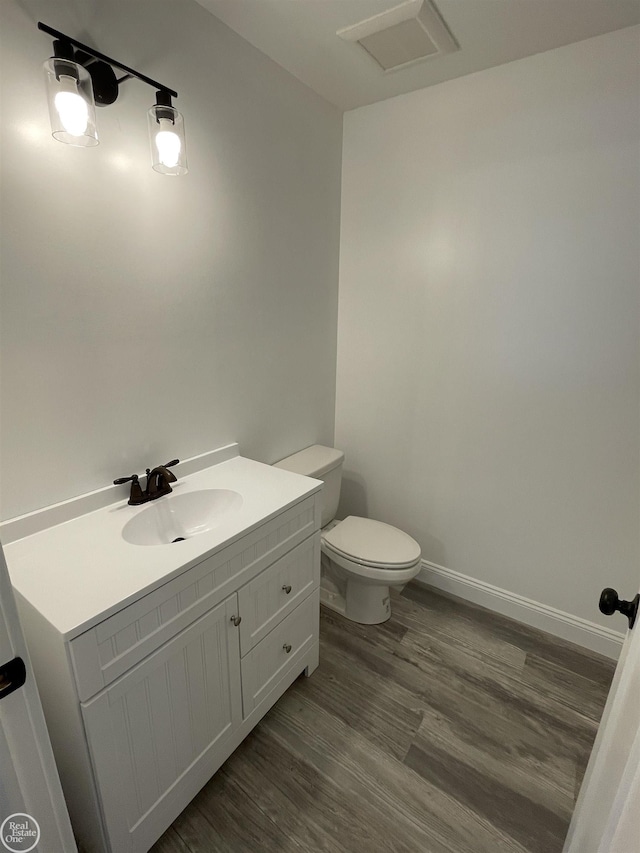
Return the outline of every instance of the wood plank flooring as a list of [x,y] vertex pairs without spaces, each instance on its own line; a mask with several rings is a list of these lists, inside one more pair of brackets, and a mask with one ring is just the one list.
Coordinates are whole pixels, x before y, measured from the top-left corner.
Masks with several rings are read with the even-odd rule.
[[300,677],[153,847],[153,853],[496,853],[560,853],[614,669],[613,662],[491,612],[414,584],[392,597],[392,618],[382,626],[360,626],[324,609],[321,613],[321,664],[311,678]]

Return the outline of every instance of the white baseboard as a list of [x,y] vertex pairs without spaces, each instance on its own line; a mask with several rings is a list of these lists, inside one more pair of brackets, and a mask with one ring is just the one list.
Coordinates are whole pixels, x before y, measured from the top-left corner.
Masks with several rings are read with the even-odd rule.
[[420,573],[415,580],[419,583],[441,590],[562,638],[576,644],[614,659],[618,658],[624,637],[623,633],[602,626],[463,574],[427,561],[423,559]]

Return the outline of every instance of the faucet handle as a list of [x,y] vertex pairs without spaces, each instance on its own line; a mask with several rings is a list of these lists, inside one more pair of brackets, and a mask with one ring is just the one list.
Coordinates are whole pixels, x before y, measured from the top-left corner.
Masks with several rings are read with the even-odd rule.
[[137,473],[127,477],[119,478],[113,481],[113,485],[120,485],[131,481],[131,489],[128,503],[131,505],[138,505],[144,502],[144,498]]
[[115,479],[113,482],[114,485],[121,485],[131,481],[134,483],[138,481],[138,474],[133,474],[132,476]]
[[177,480],[176,475],[166,469],[179,463],[179,459],[174,459],[164,465],[160,466],[160,470],[163,472],[165,479],[167,483],[176,482]]

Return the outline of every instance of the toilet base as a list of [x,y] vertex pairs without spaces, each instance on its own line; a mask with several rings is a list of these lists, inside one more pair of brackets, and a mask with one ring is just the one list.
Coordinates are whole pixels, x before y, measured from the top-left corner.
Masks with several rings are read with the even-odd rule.
[[391,614],[389,585],[372,583],[369,579],[363,582],[358,578],[352,578],[323,553],[322,558],[322,574],[320,590],[320,600],[323,605],[350,620],[362,624],[379,624],[388,620]]
[[390,587],[401,591],[409,579],[415,577],[419,571],[419,564],[409,569],[397,571],[402,579],[397,583],[389,583],[388,577],[383,578],[387,583],[381,583],[376,578],[359,575],[340,566],[326,551],[321,550],[321,574],[320,597],[321,603],[328,608],[359,624],[372,625],[386,622],[391,617]]
[[345,617],[361,624],[379,624],[388,620],[391,616],[390,597],[390,589],[388,585],[380,585],[368,583],[362,583],[357,580],[349,579],[347,583],[347,591]]
[[323,583],[320,588],[320,600],[321,604],[350,620],[362,624],[379,624],[388,620],[391,615],[390,600],[390,590],[388,586],[355,584],[356,588],[348,580],[346,598],[338,591],[330,588]]

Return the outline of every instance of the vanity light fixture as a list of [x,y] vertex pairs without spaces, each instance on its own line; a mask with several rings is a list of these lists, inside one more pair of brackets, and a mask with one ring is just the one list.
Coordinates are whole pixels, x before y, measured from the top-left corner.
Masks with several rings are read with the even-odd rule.
[[[131,78],[136,78],[156,89],[156,103],[148,112],[148,119],[153,169],[165,175],[182,175],[187,173],[186,153],[183,116],[172,106],[172,98],[177,97],[177,92],[76,40],[39,22],[38,29],[54,37],[54,54],[44,65],[53,138],[61,142],[82,147],[96,146],[99,142],[96,125],[95,106],[106,106],[114,103],[118,96],[120,84]],[[113,67],[125,72],[124,76],[117,78]]]

